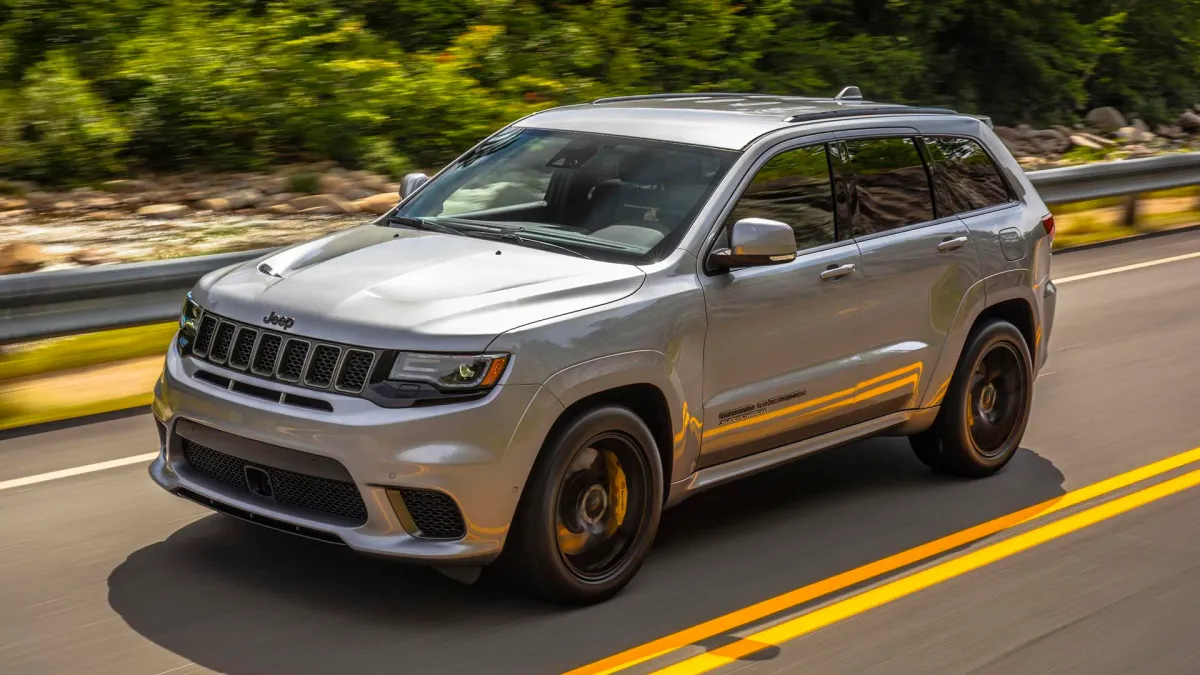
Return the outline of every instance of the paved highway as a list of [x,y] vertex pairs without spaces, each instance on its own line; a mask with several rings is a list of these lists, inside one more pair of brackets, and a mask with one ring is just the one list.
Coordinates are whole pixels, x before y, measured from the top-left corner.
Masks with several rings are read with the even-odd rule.
[[[166,495],[149,481],[141,455],[154,449],[153,423],[145,413],[0,434],[0,674],[152,675],[220,672],[232,675],[332,673],[586,673],[628,665],[622,672],[907,673],[1200,673],[1200,489],[1193,489],[1200,453],[1178,456],[1200,445],[1200,233],[1188,233],[1055,256],[1053,276],[1063,282],[1049,361],[1038,383],[1034,415],[1022,451],[1000,476],[972,482],[934,476],[915,461],[902,439],[879,439],[847,446],[697,497],[667,514],[651,560],[624,594],[602,606],[573,610],[547,607],[493,581],[467,588],[427,570],[372,559],[247,525]],[[134,456],[128,464],[95,470],[91,465]]]

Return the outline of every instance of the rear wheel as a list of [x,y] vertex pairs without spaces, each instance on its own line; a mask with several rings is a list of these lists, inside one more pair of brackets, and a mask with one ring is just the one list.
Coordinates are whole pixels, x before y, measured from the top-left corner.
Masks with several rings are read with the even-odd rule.
[[1018,329],[1007,321],[993,320],[977,328],[969,340],[948,388],[934,426],[927,431],[909,438],[916,455],[922,462],[936,470],[969,477],[983,477],[999,471],[1012,457],[1018,448],[1027,424],[1032,401],[1032,360],[1024,338]]
[[531,476],[515,525],[508,564],[534,593],[553,601],[583,605],[608,599],[625,587],[641,567],[653,541],[661,514],[663,481],[661,463],[652,434],[643,421],[631,411],[619,406],[602,406],[578,416],[549,441]]

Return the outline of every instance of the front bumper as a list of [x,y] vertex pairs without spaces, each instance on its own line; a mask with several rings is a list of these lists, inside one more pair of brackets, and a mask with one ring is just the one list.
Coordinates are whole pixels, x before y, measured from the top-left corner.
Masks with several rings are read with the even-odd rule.
[[[164,489],[215,509],[286,531],[346,545],[366,553],[438,563],[484,564],[495,558],[501,550],[532,464],[551,425],[563,408],[551,393],[538,385],[500,385],[485,398],[471,402],[418,408],[386,409],[356,397],[320,393],[264,380],[183,357],[173,345],[155,389],[154,414],[161,424],[160,456],[150,465],[150,477]],[[197,427],[213,430],[218,439],[227,433],[249,444],[319,460],[333,466],[340,465],[361,496],[366,517],[354,523],[336,514],[298,507],[216,479],[197,470],[184,456],[181,433],[194,433]],[[388,487],[440,491],[454,500],[465,524],[465,535],[455,539],[429,539],[414,531],[412,520],[389,499]],[[289,393],[328,400],[334,411],[309,410],[231,391],[193,377],[200,367],[220,376]],[[268,456],[254,461],[271,469],[297,469],[294,460],[281,455],[275,463]]]

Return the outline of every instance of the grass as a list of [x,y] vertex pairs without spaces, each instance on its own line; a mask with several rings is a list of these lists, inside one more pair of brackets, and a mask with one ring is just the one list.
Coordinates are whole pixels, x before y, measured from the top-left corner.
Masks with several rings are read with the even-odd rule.
[[0,382],[144,357],[164,355],[178,325],[169,323],[121,329],[53,339],[19,345],[10,353],[0,355]]

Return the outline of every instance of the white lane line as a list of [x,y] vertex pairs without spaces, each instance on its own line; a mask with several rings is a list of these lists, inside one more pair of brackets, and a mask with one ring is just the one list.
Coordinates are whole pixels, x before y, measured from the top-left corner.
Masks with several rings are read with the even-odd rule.
[[0,481],[0,491],[95,472],[128,465],[151,462],[159,453],[148,453],[134,456],[102,462],[5,481]]
[[1150,267],[1173,262],[1196,258],[1200,258],[1200,251],[1191,253],[1154,260],[1093,272],[1071,276],[1060,279],[1053,280],[1056,285],[1060,285],[1065,283],[1109,275],[1129,271]]

